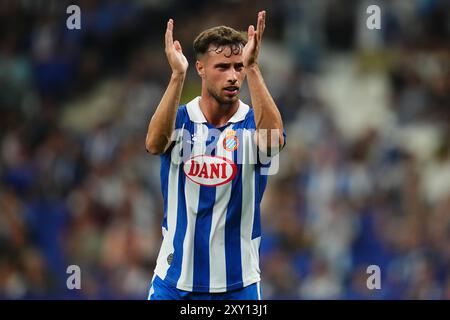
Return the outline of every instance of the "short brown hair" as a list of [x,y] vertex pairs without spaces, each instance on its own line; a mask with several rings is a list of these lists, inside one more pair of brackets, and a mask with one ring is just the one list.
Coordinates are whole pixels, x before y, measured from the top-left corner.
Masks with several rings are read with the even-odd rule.
[[241,46],[245,46],[247,42],[247,37],[246,32],[238,31],[230,27],[224,26],[218,26],[202,31],[196,38],[193,43],[195,55],[197,59],[201,56],[207,52],[211,44],[217,46],[216,51],[224,46],[229,46],[232,54],[238,54],[241,50]]

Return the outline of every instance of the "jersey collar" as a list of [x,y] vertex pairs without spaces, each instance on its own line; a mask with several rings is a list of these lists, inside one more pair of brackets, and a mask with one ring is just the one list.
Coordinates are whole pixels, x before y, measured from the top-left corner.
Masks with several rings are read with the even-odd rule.
[[[198,96],[188,103],[186,106],[189,117],[192,122],[199,123],[206,123],[207,121],[205,117],[200,108],[199,103],[200,97]],[[239,100],[239,105],[238,109],[234,115],[228,120],[228,123],[235,123],[244,120],[246,115],[248,112],[250,107],[246,104]]]

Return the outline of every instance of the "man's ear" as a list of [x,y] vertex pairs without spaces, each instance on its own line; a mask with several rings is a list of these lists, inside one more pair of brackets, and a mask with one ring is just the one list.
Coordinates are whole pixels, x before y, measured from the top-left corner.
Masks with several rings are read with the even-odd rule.
[[196,62],[196,68],[197,72],[202,79],[204,76],[204,66],[203,62],[202,62],[198,60]]

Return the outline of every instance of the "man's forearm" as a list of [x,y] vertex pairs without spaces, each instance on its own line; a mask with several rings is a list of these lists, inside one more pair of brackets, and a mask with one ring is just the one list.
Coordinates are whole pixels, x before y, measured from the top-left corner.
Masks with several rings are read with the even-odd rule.
[[272,145],[271,141],[273,141],[271,134],[272,130],[278,133],[278,145],[284,145],[283,128],[283,124],[281,115],[275,103],[266,86],[258,65],[256,65],[247,69],[247,80],[251,97],[252,105],[254,110],[254,114],[256,125],[258,132],[258,145],[268,146],[266,148],[273,148],[278,146],[276,145]]
[[152,154],[160,154],[166,151],[171,142],[171,137],[175,127],[175,120],[180,100],[185,77],[185,74],[179,74],[173,73],[167,88],[155,112],[150,121],[146,138],[146,150]]

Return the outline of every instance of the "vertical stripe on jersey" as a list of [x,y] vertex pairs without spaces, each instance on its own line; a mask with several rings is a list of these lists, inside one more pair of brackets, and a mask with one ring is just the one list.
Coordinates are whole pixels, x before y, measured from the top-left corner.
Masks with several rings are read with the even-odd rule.
[[241,251],[241,232],[240,228],[241,222],[242,200],[242,194],[241,190],[242,186],[242,175],[238,172],[241,172],[242,165],[236,162],[236,150],[233,153],[233,161],[237,167],[238,173],[235,177],[232,182],[231,191],[231,196],[227,212],[225,230],[225,246],[226,264],[227,286],[227,291],[240,287],[242,284],[242,274]]
[[214,187],[202,186],[200,188],[200,196],[201,200],[198,206],[198,208],[195,228],[194,247],[194,284],[193,291],[209,291],[210,281],[210,262],[211,258],[209,252],[209,242],[212,218],[212,210],[216,192]]
[[[182,272],[178,281],[179,288],[190,291],[195,289],[192,284],[197,282],[194,280],[195,260],[195,239],[199,231],[197,219],[198,219],[198,208],[200,201],[200,186],[189,179],[185,179],[185,189],[187,216],[187,229],[183,244],[183,249]],[[192,149],[191,157],[203,154],[205,149],[203,138],[205,133],[204,126],[201,124],[195,124],[194,136],[197,136]],[[183,168],[181,168],[183,175],[185,177]]]
[[[171,212],[174,216],[172,219],[176,221],[176,228],[170,229],[173,236],[172,243],[172,248],[173,258],[167,272],[166,278],[174,284],[176,284],[181,275],[181,271],[184,247],[184,242],[188,220],[186,209],[185,192],[186,179],[183,170],[182,163],[171,161],[170,170],[169,175],[174,177],[178,183],[169,185],[168,192],[168,205],[171,204],[175,212]],[[180,153],[180,148],[184,148],[186,144],[182,143],[178,148],[174,147],[171,154],[171,159],[172,161],[175,155]],[[183,154],[188,151],[187,150],[183,150]],[[172,205],[173,200],[174,205]]]
[[167,261],[167,257],[174,252],[174,248],[173,244],[174,240],[174,236],[177,225],[178,199],[178,186],[179,181],[178,166],[172,163],[169,158],[168,162],[163,163],[168,166],[167,186],[166,197],[167,201],[166,208],[166,224],[167,232],[164,232],[164,223],[163,226],[163,242],[158,257],[156,273],[163,279],[166,277],[167,271],[170,266]]
[[170,167],[175,167],[176,173],[178,176],[178,188],[174,190],[169,189],[169,192],[172,192],[176,195],[178,195],[177,211],[175,212],[176,216],[176,227],[174,235],[173,244],[174,249],[172,262],[167,272],[167,278],[173,282],[177,282],[180,277],[181,271],[181,265],[183,257],[183,241],[185,238],[187,223],[186,205],[185,198],[184,187],[186,179],[182,168],[178,165]]
[[163,199],[163,209],[164,215],[162,223],[162,227],[166,230],[168,229],[167,222],[167,215],[168,209],[167,211],[168,197],[164,195],[168,195],[169,173],[169,169],[171,162],[170,157],[168,157],[164,155],[165,156],[160,156],[161,166],[161,171],[160,175],[161,185],[162,192],[164,196]]
[[252,232],[252,239],[254,239],[261,236],[260,208],[261,196],[263,191],[265,187],[265,179],[261,179],[261,174],[259,165],[255,165],[254,170],[254,181],[253,179],[255,193],[254,204],[254,216]]
[[[210,292],[222,292],[227,286],[226,258],[225,253],[225,225],[227,213],[227,208],[231,195],[231,182],[223,185],[216,187],[215,198],[215,202],[212,215],[211,231],[209,235],[209,254],[211,258],[210,261]],[[216,151],[216,155],[224,157],[228,159],[232,159],[232,152],[228,151],[223,148],[223,141],[230,126],[222,132],[218,140]]]
[[258,275],[260,274],[259,258],[260,256],[260,247],[261,237],[257,237],[257,238],[251,240],[251,246],[252,266],[252,271]]
[[261,300],[261,290],[260,283],[258,280],[257,284],[257,288],[258,300]]
[[242,212],[240,229],[241,237],[241,245],[242,279],[244,281],[243,285],[246,286],[252,283],[254,276],[254,270],[255,266],[253,265],[254,257],[252,250],[252,233],[255,210],[255,182],[254,165],[250,164],[250,153],[248,148],[251,136],[249,131],[241,131],[242,133],[241,141],[246,141],[241,145],[247,146],[242,148],[243,160],[241,168],[242,168]]
[[[189,179],[185,179],[185,193],[186,199],[190,199],[186,203],[186,216],[187,222],[186,231],[183,243],[183,252],[180,277],[178,280],[179,288],[186,290],[192,291],[194,262],[194,236],[198,230],[197,231],[196,221],[197,215],[196,213],[199,200],[199,185],[193,182]],[[185,178],[183,169],[180,170]]]
[[[197,200],[197,206],[194,213],[196,215],[195,228],[195,234],[192,242],[194,246],[193,258],[194,262],[193,267],[193,280],[194,282],[193,291],[209,291],[209,273],[210,275],[209,264],[210,259],[209,250],[209,236],[211,229],[211,224],[212,210],[216,194],[214,187],[202,186],[197,185],[199,188],[199,195],[197,195],[197,199],[203,199],[199,203]],[[197,131],[199,132],[198,139],[199,152],[194,155],[205,154],[207,136],[208,132],[208,128],[202,124],[197,124]]]

